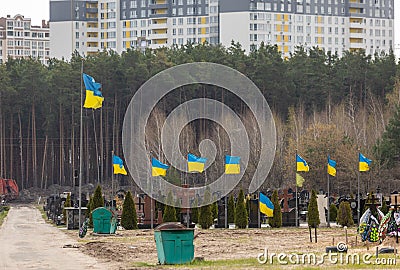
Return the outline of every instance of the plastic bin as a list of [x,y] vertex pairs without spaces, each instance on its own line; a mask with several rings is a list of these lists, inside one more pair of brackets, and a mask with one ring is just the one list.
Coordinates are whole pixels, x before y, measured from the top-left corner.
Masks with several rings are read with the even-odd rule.
[[158,260],[160,264],[182,264],[191,262],[194,258],[194,247],[193,243],[194,235],[194,229],[186,228],[182,224],[173,222],[168,222],[162,224],[155,228],[155,238],[156,246],[157,250]]

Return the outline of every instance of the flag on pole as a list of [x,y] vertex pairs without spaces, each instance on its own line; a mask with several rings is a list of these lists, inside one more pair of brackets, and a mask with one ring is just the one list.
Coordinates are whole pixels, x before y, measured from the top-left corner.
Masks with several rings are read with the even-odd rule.
[[85,86],[86,91],[86,95],[84,104],[84,108],[91,108],[95,109],[100,108],[102,107],[102,103],[104,99],[100,90],[99,89],[101,88],[101,84],[96,82],[95,81],[92,77],[84,73],[83,74],[83,79]]
[[123,162],[121,158],[115,155],[113,155],[113,170],[114,174],[120,174],[127,175],[127,172],[124,167]]
[[188,171],[191,172],[203,172],[204,170],[205,164],[207,159],[206,158],[198,157],[194,155],[189,153],[188,156]]
[[270,199],[262,193],[260,191],[259,196],[259,200],[260,212],[264,214],[268,217],[273,217],[273,214],[274,206]]
[[298,172],[302,171],[307,172],[309,171],[309,167],[307,163],[302,157],[297,154],[296,155],[296,160],[297,168],[297,172]]
[[328,159],[327,170],[328,174],[332,176],[336,176],[336,161],[332,160],[328,155]]
[[166,174],[166,172],[169,167],[168,165],[162,163],[158,160],[154,158],[152,158],[152,176],[165,176]]
[[361,153],[359,153],[359,170],[360,172],[365,171],[369,171],[370,169],[370,165],[372,161],[373,160],[371,160],[367,158]]
[[240,157],[236,156],[232,156],[226,155],[225,158],[225,174],[240,174]]
[[296,173],[296,184],[298,187],[302,187],[305,180],[300,174]]

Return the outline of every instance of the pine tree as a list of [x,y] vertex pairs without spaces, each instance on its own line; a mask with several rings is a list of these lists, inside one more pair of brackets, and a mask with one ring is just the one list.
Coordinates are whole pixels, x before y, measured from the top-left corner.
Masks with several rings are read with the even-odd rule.
[[308,223],[309,227],[313,228],[317,228],[318,227],[320,223],[319,214],[318,208],[316,191],[314,190],[312,190],[312,194],[309,202],[308,209],[308,214],[307,212],[308,218]]
[[63,220],[66,224],[67,221],[66,210],[65,208],[67,207],[71,207],[71,197],[69,193],[68,194],[66,200],[63,207]]
[[227,214],[228,224],[230,224],[234,223],[235,211],[235,205],[233,196],[232,194],[229,198],[228,202],[227,211],[228,212]]
[[271,198],[271,202],[273,203],[274,207],[273,213],[273,217],[271,217],[268,219],[269,223],[270,226],[274,228],[280,228],[282,225],[282,213],[277,190],[274,190],[273,194]]
[[93,197],[93,209],[90,210],[92,211],[99,207],[104,207],[104,199],[102,194],[102,190],[100,185],[98,185],[95,190]]
[[343,200],[339,205],[338,213],[337,218],[337,223],[342,226],[349,226],[347,227],[354,225],[354,222],[352,216],[352,211],[349,202],[344,202]]
[[93,202],[93,197],[92,194],[89,198],[89,201],[87,207],[86,217],[89,217],[89,222],[88,226],[89,228],[93,228],[93,220],[92,215],[91,213],[93,209],[94,211]]
[[178,205],[175,208],[176,216],[176,220],[179,222],[181,222],[181,200],[180,202],[179,198],[177,198],[175,205]]
[[135,205],[133,197],[130,191],[128,191],[125,197],[121,218],[121,226],[127,230],[139,229],[138,228],[137,221],[137,217]]
[[172,199],[172,194],[170,191],[168,194],[166,203],[164,209],[163,218],[163,222],[175,222],[177,221],[176,216],[176,212],[175,207],[172,206],[173,198]]
[[212,216],[213,220],[218,219],[218,204],[216,200],[212,205],[211,212],[212,210]]
[[191,219],[192,222],[196,224],[197,222],[198,224],[199,218],[199,214],[198,201],[197,197],[196,197],[192,204]]
[[[199,223],[202,229],[208,229],[213,223],[213,221],[211,209],[211,204],[209,204],[202,206],[200,209],[199,219]],[[204,197],[204,203],[209,203],[210,201],[211,195],[209,190],[208,188],[205,192]]]
[[335,204],[332,203],[330,206],[329,215],[330,215],[329,219],[332,223],[332,221],[336,221],[337,217],[337,214],[338,210]]
[[248,223],[248,218],[245,201],[244,194],[243,190],[240,190],[238,198],[236,205],[235,212],[235,217],[234,221],[237,228],[243,229],[247,227]]
[[320,223],[319,214],[318,208],[316,191],[314,190],[312,190],[312,192],[308,207],[308,212],[307,214],[308,218],[308,222],[310,237],[310,242],[312,242],[311,228],[314,228],[315,232],[315,241],[317,244],[317,227],[318,227]]

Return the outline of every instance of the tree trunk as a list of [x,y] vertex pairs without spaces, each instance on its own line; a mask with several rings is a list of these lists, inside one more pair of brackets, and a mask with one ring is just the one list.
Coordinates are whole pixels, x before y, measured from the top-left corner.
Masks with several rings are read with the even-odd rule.
[[317,243],[317,227],[314,228],[315,232],[315,243]]
[[312,235],[311,226],[309,226],[309,230],[310,242],[312,242]]
[[72,101],[71,103],[71,125],[71,152],[72,172],[72,177],[71,182],[74,190],[76,185],[75,180],[75,142],[74,119],[74,106]]
[[0,177],[4,177],[3,172],[3,166],[5,158],[4,157],[4,153],[3,149],[5,146],[3,135],[3,124],[2,107],[2,99],[1,90],[0,93]]
[[46,184],[44,180],[45,176],[45,167],[47,151],[48,137],[48,136],[46,133],[45,142],[43,156],[42,164],[41,179],[40,188],[43,189],[43,186],[46,190]]
[[59,106],[59,132],[60,136],[59,147],[60,147],[59,152],[59,179],[60,183],[59,183],[62,187],[65,183],[64,162],[64,135],[63,120],[63,116],[62,107],[60,103]]
[[30,172],[29,167],[30,153],[30,149],[32,149],[32,147],[29,147],[30,137],[31,131],[30,133],[31,127],[31,117],[29,114],[28,121],[27,133],[27,137],[26,141],[27,141],[25,157],[26,159],[26,165],[25,163],[26,169],[25,168],[26,178],[26,188],[28,188],[32,186],[32,182],[29,179]]
[[23,189],[25,188],[24,181],[25,177],[24,172],[24,167],[23,150],[23,146],[22,131],[21,114],[22,113],[18,112],[19,130],[19,151],[20,157],[21,175],[21,188]]
[[13,113],[11,113],[10,126],[10,141],[9,139],[10,145],[10,160],[9,164],[10,166],[10,178],[13,179],[14,177],[13,170],[14,172],[14,159],[13,155],[14,149],[14,142],[13,125]]
[[36,130],[35,111],[35,105],[33,102],[32,107],[32,169],[33,185],[34,187],[38,187],[37,178],[37,149]]

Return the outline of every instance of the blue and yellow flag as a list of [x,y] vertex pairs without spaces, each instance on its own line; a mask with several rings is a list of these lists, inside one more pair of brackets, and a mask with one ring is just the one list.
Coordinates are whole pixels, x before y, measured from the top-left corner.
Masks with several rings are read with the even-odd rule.
[[300,174],[296,173],[296,184],[298,187],[302,187],[304,182],[305,182],[305,180]]
[[259,202],[260,212],[264,214],[268,217],[273,217],[273,213],[274,207],[273,203],[271,202],[269,198],[262,193],[260,191],[259,196]]
[[102,95],[101,91],[99,89],[101,88],[101,84],[96,82],[95,81],[92,77],[84,73],[83,74],[83,79],[85,86],[86,92],[86,96],[84,104],[84,108],[92,108],[94,109],[101,108],[104,98]]
[[296,160],[297,168],[297,172],[298,172],[302,171],[307,172],[309,171],[309,167],[306,161],[301,157],[297,154],[296,155]]
[[166,172],[169,167],[168,165],[162,163],[158,160],[154,158],[152,158],[152,176],[165,176],[166,174]]
[[127,171],[125,170],[122,159],[120,157],[113,155],[113,170],[114,174],[120,174],[127,175]]
[[225,158],[225,174],[240,174],[240,157],[236,156],[232,156],[226,155]]
[[327,170],[328,174],[332,176],[336,176],[336,161],[333,160],[328,156]]
[[205,164],[207,159],[206,158],[198,157],[194,155],[189,153],[188,156],[188,171],[191,172],[203,172],[204,170]]
[[369,171],[371,162],[373,161],[369,159],[364,156],[363,154],[359,153],[359,170],[360,172],[365,171]]

